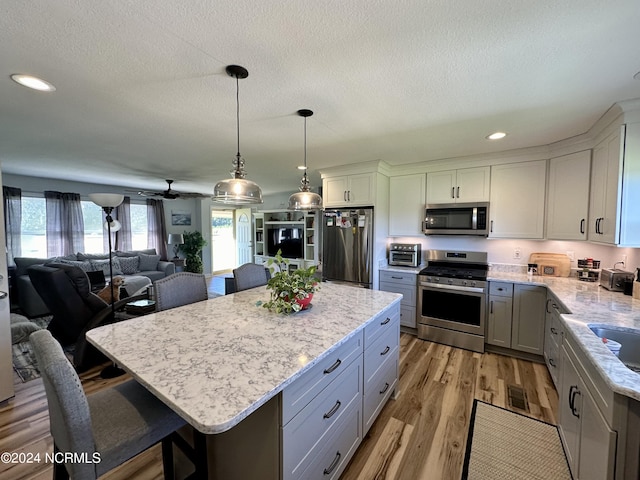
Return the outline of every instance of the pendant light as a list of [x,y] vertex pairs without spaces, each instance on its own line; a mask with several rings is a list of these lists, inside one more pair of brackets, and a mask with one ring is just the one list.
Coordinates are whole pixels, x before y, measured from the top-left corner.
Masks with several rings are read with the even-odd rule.
[[304,117],[304,173],[300,183],[301,183],[300,191],[293,194],[289,198],[289,202],[288,209],[293,210],[317,210],[322,209],[322,198],[318,193],[311,192],[307,174],[307,118],[313,115],[313,111],[306,109],[302,109],[297,112],[299,116]]
[[244,169],[244,160],[240,153],[239,101],[239,79],[243,79],[248,77],[248,71],[243,67],[236,65],[231,65],[226,67],[226,71],[229,76],[235,77],[236,81],[237,151],[236,157],[232,163],[234,168],[230,172],[233,176],[233,178],[220,181],[215,185],[212,199],[217,202],[228,204],[240,205],[245,204],[256,204],[263,203],[262,192],[259,186],[255,183],[249,180],[245,179],[246,173]]

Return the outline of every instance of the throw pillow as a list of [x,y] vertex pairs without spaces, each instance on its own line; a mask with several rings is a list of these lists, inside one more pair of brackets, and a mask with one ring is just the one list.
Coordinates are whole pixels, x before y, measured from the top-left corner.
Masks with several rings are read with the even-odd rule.
[[106,254],[89,254],[77,252],[77,259],[80,260],[101,260],[108,259],[109,257],[108,253]]
[[93,267],[90,261],[89,260],[79,261],[68,260],[62,259],[60,259],[56,262],[51,262],[54,263],[59,263],[71,265],[79,267],[84,271],[87,272],[93,271]]
[[127,275],[133,275],[140,271],[139,266],[140,261],[140,257],[136,255],[137,256],[118,257],[119,263],[122,270],[122,274]]
[[139,267],[140,271],[150,271],[157,270],[158,263],[160,260],[160,255],[152,255],[140,254],[139,257],[140,258]]
[[[105,259],[103,260],[89,260],[92,266],[92,271],[103,271],[105,277],[108,277],[110,273],[109,259]],[[114,275],[122,275],[123,273],[119,261],[119,257],[113,257],[112,266]]]

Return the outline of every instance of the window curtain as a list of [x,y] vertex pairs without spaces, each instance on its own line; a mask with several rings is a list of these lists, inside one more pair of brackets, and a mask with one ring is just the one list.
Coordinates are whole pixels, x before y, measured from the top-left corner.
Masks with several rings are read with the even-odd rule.
[[63,256],[80,252],[84,252],[84,224],[82,212],[80,195],[75,193],[64,193],[53,191],[45,191],[44,193],[46,208],[46,223],[47,253],[48,257]]
[[14,258],[21,256],[21,188],[3,186],[4,210],[5,227],[7,254],[7,261],[9,266],[15,265]]
[[167,251],[167,238],[164,210],[163,201],[154,199],[146,199],[147,206],[148,236],[148,248],[155,248],[157,253],[165,260],[168,258]]
[[[130,208],[130,197],[125,196],[123,202],[112,211],[112,218],[119,221],[121,224],[121,229],[116,232],[112,232],[112,244],[115,250],[128,251],[132,250],[132,234]],[[104,247],[106,253],[108,250],[108,242],[106,229],[105,228],[104,240],[105,238]]]

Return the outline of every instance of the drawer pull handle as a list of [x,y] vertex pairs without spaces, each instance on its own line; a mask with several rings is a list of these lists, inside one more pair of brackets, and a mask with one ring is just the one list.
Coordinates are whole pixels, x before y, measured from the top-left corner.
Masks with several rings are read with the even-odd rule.
[[553,367],[556,367],[557,366],[554,360],[555,359],[550,358],[549,360],[549,364]]
[[391,276],[391,278],[396,279],[403,279],[403,277]]
[[390,347],[389,346],[385,346],[387,347],[379,354],[382,356],[386,355],[390,350]]
[[382,323],[381,321],[381,325],[385,325],[389,323],[391,319],[389,318],[391,317],[387,317]]
[[556,327],[551,327],[550,330],[552,334],[557,335],[558,332],[557,331],[555,328]]
[[326,369],[325,369],[323,373],[325,374],[329,374],[336,370],[340,365],[341,364],[341,360],[339,358],[333,365]]
[[325,474],[323,475],[330,475],[339,463],[341,456],[341,454],[338,450],[333,461],[329,467],[324,469],[323,473]]
[[341,405],[341,402],[338,400],[331,410],[323,415],[323,418],[326,419],[330,418],[337,412]]
[[385,383],[385,387],[378,393],[382,395],[383,394],[387,391],[390,386],[389,383]]
[[505,290],[501,287],[497,288],[498,291],[502,291]]

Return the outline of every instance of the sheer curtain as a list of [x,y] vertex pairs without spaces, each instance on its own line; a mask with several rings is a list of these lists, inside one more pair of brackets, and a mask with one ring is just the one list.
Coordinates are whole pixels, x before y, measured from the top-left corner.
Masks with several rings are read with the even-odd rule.
[[3,186],[4,210],[7,256],[7,261],[9,266],[15,265],[13,258],[21,256],[21,188]]
[[155,248],[157,253],[161,256],[161,259],[168,259],[166,243],[167,238],[164,212],[164,208],[162,200],[150,199],[145,200],[147,204],[148,234],[148,248]]
[[84,224],[82,212],[80,195],[75,193],[64,193],[53,191],[45,191],[44,194],[46,206],[46,221],[47,255],[50,257],[67,255],[79,252],[84,252]]

